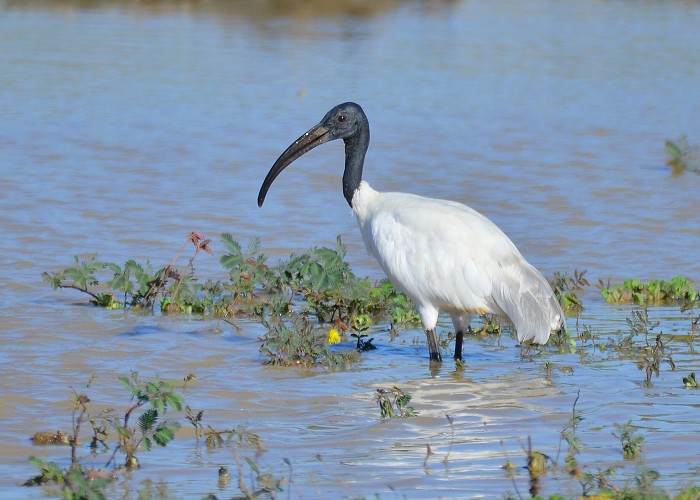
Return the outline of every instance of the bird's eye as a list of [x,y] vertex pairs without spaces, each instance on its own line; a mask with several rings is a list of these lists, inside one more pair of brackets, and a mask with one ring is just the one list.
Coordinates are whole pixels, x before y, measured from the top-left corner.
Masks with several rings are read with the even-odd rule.
[[341,114],[337,117],[337,121],[340,123],[345,122],[346,120],[346,115],[342,114]]

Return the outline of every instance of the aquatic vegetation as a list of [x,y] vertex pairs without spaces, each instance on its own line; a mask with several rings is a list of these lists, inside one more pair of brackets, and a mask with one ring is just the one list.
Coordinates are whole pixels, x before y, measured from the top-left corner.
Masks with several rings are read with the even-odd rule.
[[259,452],[266,450],[264,444],[258,435],[248,431],[246,425],[241,425],[233,429],[225,429],[221,430],[208,426],[202,431],[205,438],[205,447],[209,450],[217,448],[221,448],[229,444],[234,443],[238,445],[245,445],[254,447]]
[[210,451],[214,449],[221,448],[232,443],[239,445],[245,445],[255,447],[259,453],[265,450],[265,446],[260,437],[256,434],[249,432],[246,425],[242,424],[232,429],[216,429],[207,424],[206,429],[203,424],[204,410],[196,412],[186,404],[185,409],[186,418],[195,429],[196,442],[198,447],[202,437],[205,437],[204,442],[206,449]]
[[279,317],[272,317],[262,322],[269,330],[262,338],[260,352],[268,358],[266,363],[278,366],[303,366],[308,367],[321,365],[333,368],[342,367],[349,363],[357,360],[357,350],[339,351],[338,352],[331,350],[329,341],[324,329],[313,326],[304,314],[290,313],[291,322]]
[[230,275],[230,282],[226,285],[233,294],[234,300],[244,297],[252,298],[255,292],[261,288],[268,292],[275,286],[279,286],[271,269],[266,265],[267,257],[260,252],[260,238],[254,238],[248,244],[247,251],[243,251],[241,244],[229,233],[223,233],[220,238],[229,252],[220,258],[220,262],[224,268],[228,270]]
[[57,445],[57,446],[70,444],[70,440],[69,435],[62,431],[58,430],[54,432],[39,432],[35,433],[32,439],[33,444],[38,445]]
[[545,476],[550,469],[551,457],[538,451],[533,450],[531,439],[529,436],[527,449],[525,449],[527,460],[527,464],[526,468],[529,476],[529,492],[532,498],[538,497],[540,490],[540,479]]
[[649,319],[648,311],[647,307],[642,309],[636,309],[632,311],[632,316],[625,319],[629,329],[629,335],[620,343],[625,344],[631,344],[636,337],[643,336],[648,346],[648,339],[653,330],[657,328],[660,323]]
[[397,326],[420,325],[420,319],[415,306],[411,300],[403,294],[398,292],[392,283],[386,278],[375,288],[377,299],[387,301],[386,305],[388,314],[390,319],[391,333],[396,334]]
[[683,135],[675,142],[668,140],[665,141],[665,147],[667,155],[667,165],[671,167],[673,175],[679,175],[689,171],[700,173],[700,147],[697,145],[689,145],[687,136]]
[[[177,421],[161,419],[169,407],[178,411],[182,409],[183,399],[181,395],[175,391],[173,384],[162,380],[158,377],[151,381],[142,381],[137,372],[132,372],[130,377],[120,377],[120,381],[131,394],[131,403],[122,418],[111,416],[107,417],[119,436],[119,441],[107,466],[119,450],[126,454],[125,466],[130,469],[140,466],[136,456],[137,451],[142,446],[149,451],[154,445],[164,447],[175,437],[175,431],[181,426]],[[130,418],[135,415],[135,411],[147,405],[150,406],[138,416],[137,425],[130,424]]]
[[612,435],[618,439],[621,445],[624,459],[637,459],[641,455],[644,438],[645,437],[636,435],[636,430],[633,426],[631,421],[629,421],[624,424],[613,424],[617,431],[617,433],[613,432]]
[[357,333],[359,334],[354,333],[350,335],[357,340],[356,347],[357,351],[360,352],[372,350],[376,349],[372,342],[373,342],[374,338],[368,338],[368,334]]
[[[663,362],[667,363],[675,371],[675,364],[671,355],[666,353],[665,348],[664,336],[660,333],[653,332],[659,325],[659,321],[652,321],[649,317],[648,308],[632,310],[632,316],[625,318],[629,329],[612,348],[617,352],[622,359],[631,359],[635,360],[637,367],[645,373],[645,385],[651,385],[652,376],[658,376]],[[643,338],[643,343],[639,341]]]
[[501,319],[497,315],[491,314],[484,314],[480,315],[480,319],[481,325],[475,328],[471,329],[472,333],[480,336],[493,335],[501,335],[503,330],[502,323]]
[[637,279],[626,280],[621,284],[613,284],[599,280],[599,287],[606,302],[613,304],[632,303],[643,305],[652,305],[673,304],[688,301],[698,300],[700,294],[695,289],[694,281],[684,277],[676,277],[670,280],[654,280],[648,283],[643,283]]
[[664,359],[668,362],[672,369],[675,369],[675,365],[670,355],[665,356],[664,345],[660,334],[656,336],[655,343],[652,345],[647,345],[644,349],[642,357],[637,363],[638,369],[645,371],[645,383],[647,386],[651,384],[651,379],[652,375],[656,375],[658,377],[662,360]]
[[[388,320],[395,335],[397,327],[419,321],[415,306],[387,280],[373,284],[368,278],[358,278],[350,269],[345,259],[346,251],[339,236],[335,248],[311,248],[306,254],[294,255],[275,266],[267,264],[267,258],[260,250],[260,239],[254,238],[245,248],[228,233],[221,236],[226,252],[219,260],[229,274],[229,280],[199,282],[194,271],[194,260],[201,251],[212,253],[211,242],[199,233],[191,233],[183,247],[170,264],[155,271],[149,261],[143,265],[129,259],[123,266],[110,262],[99,261],[92,255],[82,259],[76,256],[74,265],[53,273],[43,273],[44,279],[55,288],[78,290],[90,296],[94,305],[113,309],[152,310],[157,303],[161,313],[207,314],[224,318],[242,315],[262,317],[289,315],[293,308],[312,313],[321,322],[340,322],[358,329],[363,324],[371,324],[374,317]],[[176,263],[189,243],[195,247],[184,269],[177,268]]]
[[[528,438],[527,447],[523,446],[525,466],[520,468],[509,457],[502,467],[512,480],[516,495],[506,494],[504,498],[524,498],[518,491],[515,479],[520,469],[525,469],[527,473],[529,492],[532,498],[566,499],[571,498],[623,499],[662,498],[696,498],[699,488],[694,484],[689,484],[673,497],[654,484],[661,476],[658,472],[644,466],[644,436],[638,435],[638,429],[629,421],[623,424],[613,424],[615,431],[611,433],[620,443],[622,454],[625,460],[635,461],[640,464],[634,477],[618,477],[620,464],[594,469],[579,460],[579,456],[585,445],[577,435],[577,427],[583,420],[580,412],[577,408],[580,392],[574,401],[571,417],[562,430],[559,451],[555,458],[534,449],[530,438]],[[541,497],[547,485],[541,480],[547,475],[560,479],[560,472],[579,483],[581,488],[581,496],[563,496],[556,494]],[[561,445],[564,441],[568,444],[569,450],[565,458],[563,466],[559,464]]]
[[[376,348],[372,335],[380,325],[390,325],[392,341],[402,327],[420,325],[415,306],[387,280],[374,283],[356,276],[345,259],[345,248],[339,238],[333,248],[314,248],[274,264],[262,253],[258,238],[243,246],[228,234],[221,236],[224,252],[219,261],[228,274],[222,281],[201,281],[194,271],[195,257],[212,249],[212,242],[193,232],[177,256],[166,266],[160,268],[130,260],[120,266],[89,256],[77,257],[71,266],[43,277],[55,288],[75,289],[88,295],[91,302],[98,306],[143,314],[201,314],[224,319],[242,316],[259,320],[268,331],[260,338],[260,356],[267,365],[333,370],[342,369],[359,360],[362,352]],[[121,379],[133,399],[122,414],[112,411],[93,412],[86,394],[75,394],[72,430],[37,433],[34,442],[62,444],[71,449],[75,467],[67,468],[32,457],[40,473],[27,484],[50,484],[73,495],[96,496],[126,467],[137,468],[143,453],[155,446],[166,446],[175,436],[180,423],[164,418],[165,408],[153,407],[152,399],[184,413],[185,421],[195,429],[196,446],[213,453],[222,448],[246,446],[262,452],[264,442],[242,424],[215,428],[205,422],[205,409],[191,409],[180,396],[179,407],[163,395],[170,390],[151,379],[151,387],[132,378]],[[633,365],[643,372],[645,386],[659,376],[664,363],[675,369],[671,354],[679,353],[678,342],[694,353],[694,341],[700,334],[698,308],[700,298],[692,281],[681,277],[666,281],[628,280],[619,285],[599,284],[607,303],[636,303],[642,307],[631,312],[624,328],[602,338],[600,330],[577,320],[575,328],[551,336],[541,367],[549,384],[557,384],[557,377],[571,373],[600,356]],[[586,445],[578,428],[583,419],[576,398],[569,420],[559,435],[559,451],[528,446],[518,469],[512,458],[506,461],[508,477],[527,479],[531,494],[542,495],[548,486],[542,478],[556,475],[580,483],[583,496],[598,495],[602,498],[633,498],[637,495],[656,494],[657,473],[641,467],[633,478],[627,470],[620,474],[618,463],[593,469],[584,462]],[[282,479],[252,459],[235,456],[242,495],[274,497],[293,480],[290,461],[288,478]],[[571,274],[557,272],[550,283],[564,309],[576,316],[584,309],[579,294],[589,285],[585,271]],[[416,415],[410,395],[394,386],[374,392],[382,420]],[[651,307],[664,304],[678,305],[689,320],[687,333],[662,334]],[[624,458],[642,463],[644,438],[629,424],[615,426],[614,436],[619,440]],[[497,335],[499,347],[503,332],[511,330],[498,316],[482,315],[466,341],[496,343],[488,336]],[[90,469],[81,455],[80,433],[93,456],[112,455],[106,466]],[[230,482],[235,465],[219,470],[220,485]],[[455,422],[447,415],[452,438],[443,461],[447,465],[454,442]],[[698,388],[694,372],[683,378],[685,388]],[[467,365],[459,360],[454,376],[467,378]],[[184,265],[175,265],[185,249],[195,247]],[[448,346],[455,334],[444,333],[439,341]],[[190,375],[183,380],[182,391],[197,377]],[[426,460],[433,454],[429,445]],[[420,342],[420,336],[408,341]]]
[[354,328],[357,333],[353,333],[350,335],[356,339],[356,348],[358,352],[373,350],[377,348],[372,343],[374,339],[369,337],[365,332],[371,327],[373,323],[371,317],[368,315],[364,314],[355,318],[354,323]]
[[411,406],[409,406],[412,396],[395,386],[389,389],[377,388],[375,395],[375,399],[379,405],[381,419],[400,418],[416,416],[419,413]]
[[546,474],[549,467],[548,464],[550,457],[540,452],[529,449],[528,452],[527,469],[530,476],[530,484],[529,493],[534,497],[538,496],[540,489],[539,479]]
[[104,491],[113,477],[75,467],[64,469],[55,462],[46,462],[36,457],[30,457],[29,461],[39,469],[39,474],[26,481],[23,486],[47,485],[48,493],[68,499],[92,499],[101,500],[106,498]]
[[[150,262],[142,265],[133,260],[128,260],[123,267],[111,262],[97,261],[95,255],[89,255],[85,261],[76,256],[74,265],[53,273],[43,272],[43,278],[55,288],[74,289],[87,294],[93,298],[91,302],[95,305],[112,309],[127,307],[135,309],[152,309],[159,298],[162,312],[202,312],[206,310],[207,298],[198,299],[198,294],[204,289],[195,283],[193,262],[201,250],[211,254],[210,240],[206,239],[199,233],[193,233],[189,235],[185,244],[169,265],[154,271]],[[175,263],[189,242],[195,247],[194,255],[189,259],[187,274],[177,270]],[[101,284],[97,275],[107,273]],[[101,292],[100,287],[109,289]]]
[[584,308],[582,303],[576,292],[580,291],[585,287],[589,286],[589,281],[585,278],[586,270],[580,272],[575,269],[573,277],[567,273],[562,274],[557,271],[549,282],[557,297],[562,308],[566,312],[570,312],[580,313]]
[[[565,458],[566,466],[564,470],[571,475],[580,479],[581,472],[577,457],[585,447],[581,439],[576,434],[578,424],[583,420],[580,411],[575,408],[580,397],[580,389],[573,404],[571,417],[561,432],[561,439],[567,443],[568,447],[568,452]],[[554,462],[558,463],[558,455]]]
[[[142,451],[150,451],[154,446],[165,447],[173,440],[181,424],[175,420],[163,418],[168,410],[181,411],[185,400],[174,384],[156,377],[149,380],[142,379],[137,372],[132,371],[130,376],[118,378],[130,395],[130,400],[122,415],[114,409],[93,410],[90,398],[84,393],[74,392],[72,402],[71,431],[54,433],[65,437],[60,444],[67,444],[70,448],[70,467],[63,468],[55,462],[48,462],[38,457],[30,457],[29,461],[39,469],[39,473],[25,482],[26,486],[47,485],[50,489],[58,488],[60,496],[71,499],[106,498],[104,490],[116,477],[121,470],[137,469],[140,465],[136,454]],[[195,413],[186,405],[187,418],[197,429],[197,444],[202,433],[207,436],[205,444],[209,448],[220,447],[227,443],[253,446],[259,451],[265,450],[262,440],[256,435],[247,431],[243,425],[229,430],[216,430],[209,426],[204,430],[202,423],[204,411]],[[81,456],[83,427],[89,425],[91,429],[91,438],[89,444],[91,463],[86,465],[87,457]],[[108,458],[104,465],[96,468],[93,459],[108,452]],[[38,439],[34,442],[38,445],[56,444]],[[117,465],[117,454],[124,455],[124,462]],[[184,386],[196,377],[190,375],[184,379]]]
[[254,477],[250,478],[249,484],[247,484],[244,478],[250,476],[245,473],[241,460],[237,457],[236,458],[238,468],[239,478],[238,485],[244,498],[251,500],[259,498],[276,498],[276,493],[283,491],[282,486],[287,482],[291,483],[291,464],[286,458],[285,461],[290,468],[290,479],[288,480],[278,478],[272,473],[264,473],[256,462],[246,456],[246,462],[250,470],[254,473]]
[[[168,408],[181,409],[182,398],[176,391],[173,385],[158,378],[148,381],[141,380],[136,372],[132,372],[130,377],[121,377],[120,382],[131,392],[131,400],[122,418],[112,408],[93,415],[89,406],[90,398],[84,393],[74,393],[71,422],[72,428],[68,438],[68,443],[71,449],[71,466],[67,469],[63,469],[55,463],[44,461],[35,457],[29,458],[40,470],[39,474],[27,481],[27,485],[51,483],[60,486],[63,496],[70,498],[105,498],[101,491],[114,474],[107,469],[114,464],[118,452],[125,454],[124,468],[131,469],[140,467],[136,454],[141,447],[148,451],[155,445],[165,447],[173,438],[179,423],[161,418]],[[101,443],[104,452],[109,448],[108,439],[110,430],[116,432],[116,442],[109,458],[102,468],[95,470],[82,465],[82,457],[79,457],[81,427],[88,423],[92,428],[93,435],[90,444],[91,451],[95,456]],[[132,417],[136,418],[136,424],[131,422]],[[144,411],[139,409],[148,406]],[[136,417],[138,409],[141,413]]]

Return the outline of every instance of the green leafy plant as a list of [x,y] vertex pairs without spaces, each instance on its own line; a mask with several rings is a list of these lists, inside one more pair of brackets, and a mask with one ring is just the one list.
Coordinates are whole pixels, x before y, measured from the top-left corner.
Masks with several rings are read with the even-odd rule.
[[375,395],[375,399],[379,405],[380,409],[380,414],[382,419],[411,417],[418,415],[417,411],[411,406],[408,405],[413,397],[395,386],[388,390],[381,388],[377,389]]
[[102,500],[107,498],[105,490],[113,478],[94,470],[87,470],[80,467],[71,467],[63,470],[56,462],[47,462],[35,457],[30,457],[29,461],[39,469],[39,474],[25,482],[24,486],[48,485],[50,494],[52,489],[57,488],[56,494],[68,500]]
[[239,445],[247,445],[254,446],[259,453],[265,450],[265,446],[260,437],[256,434],[249,432],[246,425],[240,425],[233,429],[218,430],[213,428],[208,424],[205,429],[203,424],[204,410],[196,412],[187,405],[185,407],[186,419],[195,427],[196,439],[198,446],[202,436],[205,436],[205,446],[209,450],[223,447],[232,443]]
[[[220,259],[221,264],[229,273],[229,281],[207,281],[201,284],[195,275],[193,262],[200,252],[212,253],[211,242],[200,233],[193,232],[169,265],[155,271],[149,262],[141,264],[132,259],[121,266],[115,263],[99,261],[93,255],[81,260],[76,256],[74,265],[53,273],[43,273],[44,279],[55,288],[74,289],[90,295],[92,304],[115,309],[124,307],[133,310],[152,310],[159,303],[161,313],[208,314],[225,318],[241,315],[265,317],[288,315],[293,309],[313,313],[320,322],[340,322],[351,325],[383,316],[388,317],[394,335],[396,326],[419,321],[415,306],[386,279],[374,285],[368,279],[355,276],[345,259],[346,250],[339,236],[335,248],[314,247],[304,254],[294,255],[275,266],[268,265],[267,258],[260,250],[260,239],[253,238],[245,248],[228,233],[221,235],[226,252]],[[194,246],[194,252],[184,269],[175,265],[188,245]]]
[[[139,464],[136,454],[141,445],[148,451],[154,446],[165,447],[175,437],[175,431],[181,426],[178,422],[162,418],[168,408],[173,408],[178,411],[182,410],[183,399],[172,384],[162,380],[158,377],[151,381],[142,381],[137,372],[132,372],[130,377],[119,377],[122,384],[131,394],[131,402],[123,417],[112,417],[110,420],[119,437],[117,446],[108,464],[113,460],[117,452],[121,451],[126,455],[125,464],[126,468],[137,468]],[[137,413],[135,412],[147,406],[137,418],[136,424],[132,424],[132,419]]]
[[606,302],[613,304],[628,303],[634,303],[642,305],[654,305],[678,303],[690,300],[695,300],[698,296],[693,280],[683,277],[675,277],[670,280],[654,280],[645,284],[637,279],[626,280],[621,284],[613,284],[599,280],[599,287]]
[[391,332],[395,335],[397,326],[403,326],[411,324],[415,325],[420,323],[420,318],[416,308],[412,301],[406,296],[398,292],[393,285],[388,280],[384,280],[375,290],[381,290],[376,295],[377,300],[381,302],[387,302],[387,309],[390,319]]
[[[81,260],[76,256],[74,265],[54,273],[43,273],[43,278],[55,288],[75,289],[92,297],[92,303],[98,306],[115,309],[126,306],[136,309],[152,308],[160,296],[162,312],[204,312],[206,303],[199,300],[198,294],[202,288],[195,284],[193,261],[202,250],[211,254],[210,241],[201,234],[193,232],[188,237],[186,242],[169,265],[154,272],[150,262],[143,265],[129,259],[123,267],[111,262],[97,261],[94,255],[88,256],[86,260]],[[188,244],[192,244],[195,250],[187,265],[188,273],[177,271],[175,263]],[[105,273],[112,278],[104,277],[101,285],[98,276]],[[109,291],[99,291],[105,288]]]
[[586,270],[580,272],[575,269],[573,277],[567,273],[562,274],[557,272],[550,281],[550,285],[554,291],[557,298],[564,311],[571,311],[579,313],[584,309],[583,305],[577,293],[585,287],[589,286],[589,281],[585,278]]
[[568,444],[568,452],[565,458],[566,467],[565,471],[579,479],[581,476],[581,469],[578,460],[578,456],[584,448],[583,442],[576,434],[578,426],[583,419],[580,413],[576,408],[580,395],[580,389],[573,404],[571,417],[561,432],[561,439]]
[[265,451],[265,446],[262,440],[258,435],[247,430],[247,426],[241,425],[235,428],[219,430],[208,426],[203,432],[205,439],[205,445],[208,450],[219,448],[232,444],[252,446],[259,452]]
[[540,479],[546,475],[550,467],[549,468],[550,457],[547,455],[541,452],[533,450],[530,436],[528,438],[528,446],[526,450],[527,456],[527,469],[529,476],[529,492],[533,498],[537,497],[539,494],[541,486]]
[[613,432],[612,435],[616,437],[621,443],[623,455],[624,459],[637,459],[641,455],[643,448],[644,437],[636,435],[636,430],[633,426],[631,421],[629,421],[624,424],[613,424],[617,431],[617,433]]
[[501,335],[502,331],[502,324],[500,319],[497,315],[493,314],[484,314],[480,316],[481,325],[475,328],[471,329],[471,332],[477,335],[483,336],[490,335]]
[[696,379],[695,373],[693,371],[688,377],[684,377],[683,379],[683,383],[686,388],[692,389],[696,389],[700,387],[700,385]]
[[281,286],[280,280],[276,280],[273,271],[266,265],[267,257],[260,252],[260,238],[253,238],[244,252],[240,243],[234,239],[230,233],[225,233],[220,237],[228,252],[220,258],[221,265],[230,272],[230,283],[226,283],[226,288],[231,292],[235,300],[242,298],[252,299],[259,288],[269,292]]
[[[163,415],[169,410],[182,410],[183,398],[173,384],[156,377],[150,380],[143,380],[135,371],[128,377],[120,377],[120,382],[129,392],[131,397],[122,417],[113,409],[102,410],[96,413],[91,409],[91,401],[86,394],[74,392],[70,432],[36,433],[35,444],[64,444],[71,448],[71,465],[65,469],[54,462],[48,462],[32,456],[29,461],[39,469],[39,473],[25,482],[27,486],[44,485],[49,491],[68,499],[106,499],[105,488],[118,477],[120,471],[139,467],[137,452],[148,451],[154,446],[166,447],[173,439],[180,424],[173,420],[164,419]],[[227,446],[253,446],[259,453],[266,448],[259,436],[248,431],[244,424],[231,429],[217,430],[203,424],[204,411],[195,412],[189,406],[185,406],[186,418],[196,429],[197,446],[204,435],[207,450]],[[102,468],[89,467],[83,463],[87,458],[78,454],[83,446],[79,439],[87,423],[92,427],[92,437],[89,447],[93,457],[111,450],[108,460]],[[184,378],[183,391],[195,377],[191,374]],[[120,452],[126,457],[122,465],[117,465],[116,456]],[[159,485],[158,489],[163,493],[166,487]],[[46,439],[40,436],[47,434]]]
[[647,345],[644,349],[644,353],[642,357],[637,363],[638,369],[645,371],[645,384],[650,386],[652,375],[659,375],[661,363],[664,358],[668,362],[672,369],[675,369],[675,365],[671,356],[665,356],[664,345],[661,334],[656,336],[654,344]]
[[105,269],[110,269],[115,270],[112,264],[99,261],[97,261],[95,255],[89,255],[82,261],[79,256],[74,256],[74,265],[66,268],[59,272],[51,273],[46,272],[42,274],[43,278],[55,289],[61,288],[66,289],[74,289],[87,294],[92,297],[92,303],[103,307],[113,308],[117,308],[121,306],[112,293],[101,293],[91,290],[99,284],[99,280],[96,275],[101,271]]
[[656,329],[659,325],[659,321],[650,321],[647,308],[643,309],[636,309],[632,311],[631,317],[626,318],[626,322],[629,328],[629,334],[622,342],[623,345],[630,345],[638,336],[643,336],[648,346],[648,339],[654,329]]
[[[116,454],[121,451],[126,455],[124,466],[128,468],[138,467],[136,453],[140,446],[149,451],[153,445],[166,446],[174,437],[174,432],[180,425],[170,420],[164,420],[160,417],[169,408],[181,409],[182,399],[173,386],[157,377],[150,381],[142,381],[136,372],[132,372],[131,376],[119,378],[123,385],[128,388],[131,394],[131,402],[123,417],[119,417],[113,409],[105,410],[93,415],[90,406],[91,400],[86,394],[74,392],[71,420],[72,429],[68,434],[67,442],[71,450],[70,454],[71,464],[65,469],[54,462],[48,462],[32,456],[29,461],[39,468],[39,474],[25,482],[29,486],[43,484],[59,488],[61,494],[64,498],[75,499],[105,499],[104,488],[116,475],[107,469],[115,463]],[[78,454],[81,448],[80,436],[81,430],[86,423],[92,427],[91,451],[95,456],[101,447],[104,452],[110,448],[109,437],[109,430],[115,430],[117,435],[111,456],[102,469],[89,468],[83,465],[83,457]],[[149,406],[136,417],[138,410],[145,406]],[[136,424],[131,423],[132,416],[136,418]]]
[[372,343],[374,339],[372,338],[366,338],[369,336],[363,332],[367,331],[372,325],[372,320],[367,313],[356,317],[353,325],[357,333],[350,334],[357,340],[356,348],[359,352],[377,349]]
[[674,142],[670,140],[665,140],[665,147],[667,155],[667,163],[672,169],[672,175],[680,175],[689,170],[700,174],[700,147],[697,145],[690,145],[686,136],[684,135]]
[[355,351],[349,351],[335,352],[331,350],[325,330],[313,327],[306,315],[291,313],[291,323],[282,318],[273,317],[263,322],[269,331],[262,337],[260,352],[268,358],[267,363],[280,366],[306,366],[325,365],[334,368],[356,360]]

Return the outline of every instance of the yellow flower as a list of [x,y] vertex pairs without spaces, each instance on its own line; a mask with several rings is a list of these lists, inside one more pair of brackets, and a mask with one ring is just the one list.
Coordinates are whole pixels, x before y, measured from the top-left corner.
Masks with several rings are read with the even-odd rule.
[[331,328],[329,332],[328,338],[327,340],[329,344],[336,344],[341,342],[341,340],[340,335],[337,329],[333,328]]

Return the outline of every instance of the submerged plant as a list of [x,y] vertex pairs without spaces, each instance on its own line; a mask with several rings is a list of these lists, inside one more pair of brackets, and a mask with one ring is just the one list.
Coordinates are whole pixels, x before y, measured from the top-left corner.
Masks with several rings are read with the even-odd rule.
[[223,447],[232,443],[239,445],[243,444],[255,447],[258,452],[264,451],[265,447],[260,437],[256,434],[249,432],[246,425],[241,425],[235,428],[219,430],[209,426],[203,431],[205,437],[205,446],[209,450]]
[[639,457],[642,452],[644,437],[636,435],[636,430],[633,426],[631,421],[629,421],[624,424],[613,424],[617,431],[612,433],[621,443],[623,455],[624,459],[635,459]]
[[[249,485],[244,479],[247,475],[244,472],[243,466],[238,456],[235,457],[238,465],[239,480],[238,484],[244,498],[252,500],[259,498],[276,498],[276,494],[283,491],[282,486],[287,482],[284,478],[279,478],[271,473],[264,473],[256,462],[246,456],[245,460],[248,466],[255,476],[250,479]],[[287,464],[291,467],[290,461],[284,459]]]
[[565,312],[570,311],[577,313],[582,312],[584,308],[582,303],[576,292],[580,291],[585,287],[589,286],[589,281],[585,278],[586,270],[580,272],[575,269],[573,277],[567,273],[562,274],[557,272],[550,281],[550,285],[554,291],[557,298],[562,308]]
[[264,254],[260,253],[260,238],[254,238],[249,242],[245,252],[240,243],[234,239],[230,233],[225,233],[220,237],[228,252],[219,259],[222,266],[229,271],[230,282],[225,285],[236,301],[241,298],[252,299],[257,290],[270,291],[281,286],[280,281],[266,264],[267,258]]
[[645,384],[650,386],[652,374],[658,377],[662,360],[666,360],[674,371],[675,367],[675,363],[670,355],[665,356],[664,345],[660,334],[656,336],[654,344],[647,345],[644,349],[644,354],[637,364],[639,369],[645,371]]
[[[143,379],[134,371],[127,377],[120,377],[120,381],[130,394],[130,401],[122,415],[113,409],[96,411],[92,408],[90,399],[86,394],[74,392],[70,432],[60,433],[62,443],[70,446],[70,466],[63,468],[55,462],[48,462],[36,457],[30,457],[30,461],[39,469],[39,474],[26,481],[26,486],[45,485],[51,489],[59,488],[59,495],[69,499],[106,499],[105,489],[121,470],[138,468],[137,452],[151,450],[153,446],[165,447],[173,440],[180,425],[177,421],[163,418],[168,410],[181,411],[184,401],[175,385],[156,377],[147,381]],[[186,418],[196,428],[197,444],[202,435],[206,436],[205,444],[209,450],[226,445],[251,445],[258,451],[264,451],[265,447],[261,439],[241,425],[231,429],[217,430],[202,424],[204,411],[195,412],[185,405]],[[84,464],[87,457],[79,455],[82,445],[80,439],[84,426],[91,425],[92,436],[89,446],[93,458],[110,451],[105,465],[99,468]],[[118,453],[124,454],[124,462],[118,465],[116,458]],[[185,384],[194,379],[194,375],[188,375],[184,380]],[[51,444],[38,440],[35,444]]]
[[493,314],[484,314],[480,316],[481,325],[471,330],[474,334],[482,336],[491,335],[501,335],[502,331],[502,326],[501,319],[497,315]]
[[268,358],[267,363],[280,366],[307,366],[324,365],[334,368],[356,360],[356,351],[344,351],[336,352],[330,349],[329,337],[325,333],[324,329],[315,327],[310,323],[306,315],[292,313],[290,323],[282,318],[273,317],[263,322],[269,331],[262,337],[260,352]]
[[672,169],[672,175],[680,175],[687,171],[693,171],[700,174],[700,147],[697,145],[690,145],[686,135],[682,135],[676,142],[669,140],[665,140],[665,147],[667,155],[667,163]]
[[415,416],[419,413],[411,406],[409,406],[412,396],[404,392],[399,388],[395,386],[388,390],[380,388],[376,390],[375,399],[379,405],[381,419],[400,418]]
[[[123,452],[125,456],[124,468],[138,468],[137,451],[141,447],[149,451],[153,445],[166,446],[174,437],[174,432],[180,425],[175,421],[161,419],[162,414],[170,407],[180,410],[182,399],[173,386],[157,377],[150,381],[142,381],[136,372],[132,372],[131,376],[119,378],[123,385],[128,388],[131,394],[131,401],[123,417],[118,416],[114,410],[104,410],[94,415],[89,405],[91,399],[83,393],[74,393],[71,423],[72,427],[68,440],[71,451],[71,465],[66,470],[53,462],[47,462],[35,457],[30,457],[30,461],[40,469],[40,473],[26,482],[25,485],[51,484],[59,487],[64,498],[106,498],[102,490],[115,475],[107,469],[114,464],[117,452]],[[103,469],[88,468],[82,464],[84,457],[79,456],[81,427],[87,423],[91,424],[93,436],[89,446],[93,454],[97,455],[100,443],[104,452],[112,446],[113,450]],[[116,443],[108,443],[110,429],[116,432]],[[137,410],[144,406],[149,406],[137,416]],[[136,423],[132,422],[132,417],[136,418]]]
[[676,303],[695,300],[699,295],[692,280],[684,277],[675,277],[670,280],[655,280],[645,283],[637,279],[626,280],[621,284],[613,284],[599,280],[599,287],[606,302],[613,304],[628,303],[634,303],[642,305],[655,305]]
[[580,478],[581,474],[580,467],[577,457],[583,449],[584,445],[581,439],[576,435],[578,425],[583,419],[579,410],[575,409],[580,397],[580,390],[579,390],[573,404],[571,417],[561,432],[561,439],[567,443],[568,447],[568,452],[565,458],[566,465],[565,470],[573,476]]
[[643,336],[648,346],[648,339],[653,330],[659,326],[659,322],[649,320],[648,311],[645,307],[644,309],[636,309],[632,311],[632,316],[625,319],[629,329],[629,335],[623,340],[622,344],[631,344],[636,337]]
[[[381,315],[389,319],[394,335],[398,326],[419,321],[415,307],[407,296],[402,294],[386,279],[374,285],[368,278],[358,278],[351,270],[345,258],[346,250],[339,236],[335,248],[311,248],[306,254],[294,255],[275,266],[267,264],[267,258],[260,250],[260,239],[253,238],[245,248],[227,232],[220,237],[227,251],[219,260],[229,274],[229,281],[207,281],[201,284],[195,275],[193,263],[200,252],[212,253],[211,242],[199,233],[192,232],[183,247],[168,265],[157,270],[148,262],[142,264],[130,259],[122,267],[115,263],[98,261],[94,255],[83,259],[76,257],[74,265],[53,273],[43,273],[43,278],[55,288],[74,289],[89,295],[93,304],[113,309],[152,310],[159,303],[161,313],[208,314],[224,318],[240,315],[264,317],[288,315],[294,307],[313,313],[320,322],[339,322],[351,325],[372,322]],[[191,243],[194,247],[194,253],[184,269],[175,266],[185,248]]]
[[[170,264],[154,272],[150,262],[140,264],[133,260],[128,260],[123,267],[111,262],[98,261],[94,255],[88,256],[87,260],[81,260],[76,256],[74,265],[53,273],[43,273],[43,278],[55,288],[75,289],[87,294],[93,298],[92,303],[98,306],[114,309],[129,307],[136,309],[152,309],[159,298],[162,312],[204,312],[206,302],[197,297],[202,288],[195,283],[193,262],[201,250],[211,254],[210,241],[200,233],[192,232],[187,238],[186,242]],[[187,265],[188,273],[176,270],[175,263],[188,244],[192,244],[195,250]],[[102,286],[98,275],[106,273],[106,277],[102,278]]]
[[[126,468],[134,468],[140,466],[135,454],[142,445],[148,451],[155,445],[163,448],[174,439],[175,431],[181,426],[178,422],[162,418],[169,407],[178,411],[182,410],[183,398],[175,389],[174,385],[157,377],[151,381],[142,381],[137,372],[132,372],[130,377],[119,377],[122,384],[131,394],[131,403],[123,417],[114,417],[110,419],[113,426],[118,431],[119,441],[110,460],[110,463],[118,451],[122,451],[126,455],[125,464]],[[136,411],[147,406],[138,416],[136,424],[132,422],[131,418],[136,415]]]
[[546,474],[549,469],[548,463],[550,460],[550,456],[532,449],[531,439],[528,435],[528,446],[526,450],[527,456],[527,469],[529,476],[529,492],[533,498],[538,497],[541,486],[540,479]]

